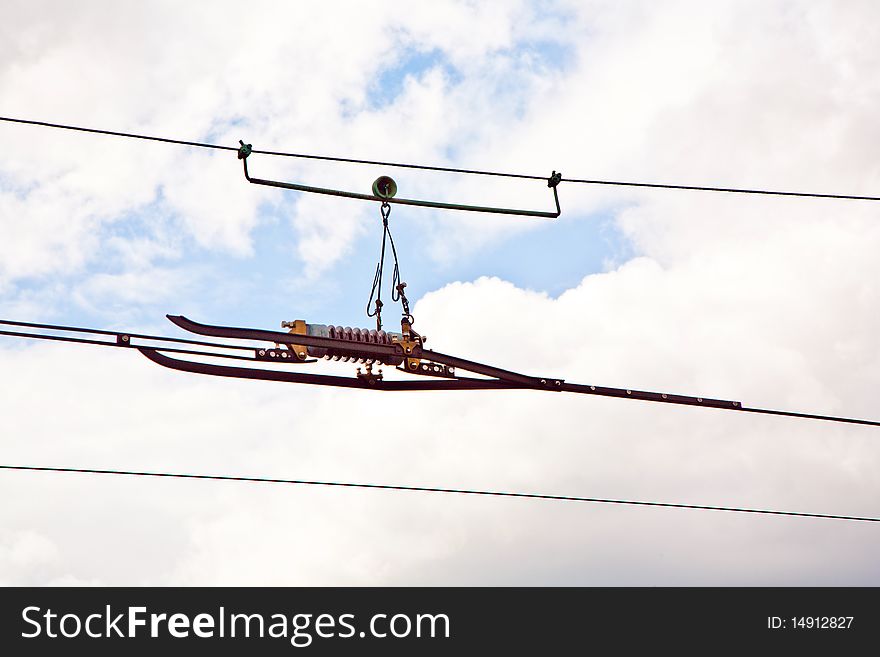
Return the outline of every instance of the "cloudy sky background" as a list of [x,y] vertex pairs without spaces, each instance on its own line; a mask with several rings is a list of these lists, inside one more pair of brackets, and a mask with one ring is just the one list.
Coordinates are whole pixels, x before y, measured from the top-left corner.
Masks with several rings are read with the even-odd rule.
[[[880,8],[873,2],[726,2],[288,3],[56,2],[8,1],[0,32],[0,115],[39,120],[277,150],[579,177],[875,195],[879,194]],[[581,382],[742,400],[747,405],[869,418],[880,418],[880,204],[609,188],[563,183],[559,221],[393,208],[391,219],[416,320],[432,348],[508,368]],[[871,516],[880,516],[880,433],[873,428],[522,391],[399,396],[210,378],[165,371],[127,351],[0,340],[0,463],[152,470],[492,489]],[[880,585],[879,529],[871,523],[424,494],[5,472],[0,479],[0,584],[198,585],[567,584],[590,585]],[[371,204],[248,185],[233,154],[0,123],[0,317],[174,335],[163,314],[184,314],[202,322],[275,328],[282,319],[370,327],[363,314],[379,246],[378,210]],[[402,196],[548,209],[553,201],[544,184],[253,156],[253,175],[366,192],[378,174],[394,175]]]

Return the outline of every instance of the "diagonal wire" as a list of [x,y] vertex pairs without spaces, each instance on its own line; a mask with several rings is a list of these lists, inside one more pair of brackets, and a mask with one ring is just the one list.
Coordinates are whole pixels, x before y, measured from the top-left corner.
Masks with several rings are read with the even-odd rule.
[[170,478],[296,485],[416,492],[423,492],[479,496],[486,496],[555,501],[583,502],[635,506],[731,512],[769,515],[870,522],[880,522],[880,517],[870,517],[772,510],[719,506],[612,499],[533,493],[401,485],[322,481],[240,476],[173,473],[77,468],[7,465],[0,465],[0,470],[108,475],[139,477]]
[[[577,178],[561,178],[562,182],[596,185],[659,189],[796,197],[847,200],[880,201],[880,196],[819,193],[726,187],[718,186],[706,186]],[[487,176],[548,181],[548,176],[495,171],[437,166],[311,154],[279,151],[258,150],[254,149],[251,153],[307,159],[371,165]],[[116,131],[0,116],[0,121],[5,122],[69,130],[197,147],[233,151],[238,151],[239,147]]]
[[197,147],[224,150],[239,151],[237,147],[226,146],[208,143],[145,135],[133,133],[83,127],[39,121],[7,117],[0,117],[0,121],[69,130],[89,133],[160,142]]

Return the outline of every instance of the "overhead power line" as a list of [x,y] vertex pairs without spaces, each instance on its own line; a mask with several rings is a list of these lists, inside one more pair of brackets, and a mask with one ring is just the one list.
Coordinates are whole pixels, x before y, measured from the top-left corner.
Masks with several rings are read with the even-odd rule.
[[29,120],[7,117],[0,117],[0,121],[45,127],[63,129],[96,134],[160,142],[197,147],[224,150],[238,150],[238,148],[200,142],[183,140],[115,131],[66,125],[39,121]]
[[0,470],[123,476],[244,482],[245,483],[280,484],[415,492],[546,500],[551,501],[584,502],[606,504],[744,513],[769,515],[870,522],[880,522],[880,518],[843,515],[757,509],[747,508],[613,499],[533,493],[402,485],[304,480],[256,477],[155,472],[77,468],[0,465]]
[[[738,401],[573,383],[561,380],[539,379],[429,350],[421,350],[422,358],[489,378],[458,377],[441,381],[375,381],[367,385],[362,380],[272,370],[234,367],[230,368],[203,362],[178,361],[158,352],[213,357],[254,362],[256,348],[252,346],[58,325],[0,319],[0,335],[21,338],[139,350],[146,357],[161,365],[182,371],[219,376],[320,385],[366,388],[378,391],[429,390],[510,390],[515,388],[548,389],[555,391],[705,408],[726,409],[731,411],[880,427],[880,421],[795,411],[759,408],[747,406]],[[170,320],[185,330],[202,335],[253,342],[286,340],[290,335],[270,331],[201,325],[181,316],[167,316]],[[334,338],[328,343],[322,338],[300,336],[298,340],[316,340],[328,349],[365,349],[364,343]],[[374,359],[379,353],[359,351],[361,359]],[[192,347],[209,347],[211,351],[197,350]],[[55,335],[56,331],[74,335]]]
[[[740,188],[720,186],[706,186],[593,179],[583,178],[563,178],[561,182],[595,185],[690,191],[719,192],[726,193],[848,200],[880,201],[880,196],[855,195]],[[535,175],[485,170],[458,168],[322,155],[252,149],[251,153],[258,154],[338,162],[476,175],[547,181],[547,175]],[[239,151],[239,147],[108,130],[91,128],[9,117],[0,117],[0,121],[128,138],[219,150]]]

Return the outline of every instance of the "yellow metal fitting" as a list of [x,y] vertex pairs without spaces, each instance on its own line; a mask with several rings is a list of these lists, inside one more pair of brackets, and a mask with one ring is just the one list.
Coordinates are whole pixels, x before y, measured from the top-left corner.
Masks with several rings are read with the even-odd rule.
[[417,371],[420,365],[421,359],[411,357],[417,347],[421,347],[422,343],[422,338],[411,329],[411,324],[407,316],[401,319],[401,330],[402,338],[398,341],[403,349],[405,360],[405,369],[412,371]]
[[[283,328],[290,328],[289,333],[296,335],[307,335],[307,325],[305,320],[299,320],[299,319],[292,322],[283,322]],[[300,360],[306,360],[308,356],[307,348],[301,345],[291,344],[290,346],[293,351]]]

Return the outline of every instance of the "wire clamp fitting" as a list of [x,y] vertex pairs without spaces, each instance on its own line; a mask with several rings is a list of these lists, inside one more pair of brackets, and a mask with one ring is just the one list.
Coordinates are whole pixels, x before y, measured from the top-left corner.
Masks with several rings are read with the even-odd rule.
[[372,368],[372,363],[366,363],[366,372],[362,372],[360,367],[357,368],[356,374],[356,378],[365,382],[370,386],[374,386],[383,379],[383,373],[381,369],[376,373],[374,375]]
[[253,151],[252,144],[244,144],[243,140],[239,140],[240,146],[237,157],[242,160],[247,158]]
[[557,172],[554,170],[552,174],[547,183],[548,187],[555,189],[562,179],[562,174]]

